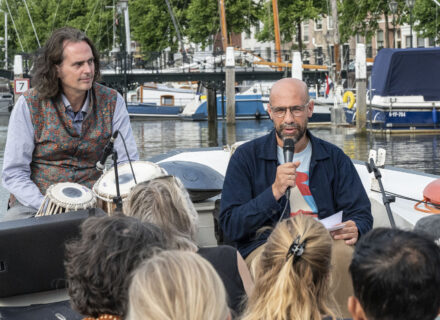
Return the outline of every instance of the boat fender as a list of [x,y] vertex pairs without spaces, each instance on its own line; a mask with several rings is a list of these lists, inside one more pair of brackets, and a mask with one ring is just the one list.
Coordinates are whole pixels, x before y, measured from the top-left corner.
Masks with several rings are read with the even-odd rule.
[[346,103],[348,102],[348,98],[350,100],[347,107],[348,109],[352,109],[354,105],[355,101],[355,97],[353,92],[351,91],[346,91],[343,96],[343,102]]
[[260,119],[261,115],[258,109],[255,114],[255,117],[258,121]]
[[[440,213],[440,179],[438,179],[431,182],[424,188],[423,195],[424,198],[423,201],[420,201],[415,204],[414,208],[419,211],[429,213]],[[424,202],[424,208],[420,208],[419,205]]]

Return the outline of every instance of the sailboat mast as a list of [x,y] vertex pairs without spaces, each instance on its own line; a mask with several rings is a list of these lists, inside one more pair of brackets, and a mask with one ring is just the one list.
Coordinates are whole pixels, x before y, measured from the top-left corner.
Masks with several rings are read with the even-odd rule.
[[333,40],[334,48],[335,70],[335,76],[334,78],[337,84],[341,83],[340,82],[340,73],[341,69],[340,56],[340,43],[339,38],[338,21],[337,0],[331,0],[331,5],[333,24]]
[[224,0],[219,0],[220,15],[221,31],[222,35],[222,39],[223,51],[226,52],[226,48],[228,47],[227,28],[226,23],[226,16],[225,11]]
[[273,13],[274,25],[275,41],[275,45],[277,57],[277,62],[280,63],[282,62],[281,55],[280,35],[279,23],[278,12],[278,7],[277,0],[272,0]]

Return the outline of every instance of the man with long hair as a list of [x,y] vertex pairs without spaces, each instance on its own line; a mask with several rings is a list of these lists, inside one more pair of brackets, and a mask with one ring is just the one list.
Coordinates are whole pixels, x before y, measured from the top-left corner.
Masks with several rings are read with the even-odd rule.
[[97,83],[100,74],[98,53],[91,41],[84,33],[74,28],[64,27],[53,32],[34,63],[32,83],[34,87],[25,92],[18,100],[11,114],[4,156],[2,180],[4,187],[12,194],[9,203],[10,209],[0,220],[9,220],[33,216],[43,202],[43,196],[50,185],[67,181],[81,184],[90,188],[98,178],[100,174],[95,168],[104,147],[117,130],[127,143],[128,155],[125,151],[121,137],[115,140],[115,148],[118,154],[119,162],[138,159],[137,150],[124,100],[116,91]]

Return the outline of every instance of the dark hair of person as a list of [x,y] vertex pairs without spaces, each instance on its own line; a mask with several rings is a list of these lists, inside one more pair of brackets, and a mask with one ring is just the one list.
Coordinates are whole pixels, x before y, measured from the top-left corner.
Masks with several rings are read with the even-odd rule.
[[82,31],[71,27],[64,27],[54,31],[36,58],[32,71],[32,84],[39,94],[42,99],[48,99],[56,97],[60,94],[62,90],[60,82],[57,74],[57,70],[56,66],[60,65],[63,61],[63,55],[65,42],[71,42],[75,43],[85,41],[91,48],[94,58],[95,72],[94,77],[94,81],[97,81],[100,77],[99,58],[99,54],[92,42]]
[[362,306],[369,320],[390,319],[406,319],[431,320],[436,318],[440,308],[440,248],[431,240],[422,235],[397,229],[377,228],[362,237],[356,247],[350,267],[350,272],[353,280],[354,294]]
[[128,290],[132,271],[145,259],[153,255],[156,250],[166,249],[166,240],[160,228],[154,225],[134,218],[121,215],[97,217],[88,218],[81,226],[81,237],[66,245],[66,260],[65,265],[68,284],[68,290],[73,308],[84,315],[96,317],[105,314],[120,316],[125,316],[128,308]]

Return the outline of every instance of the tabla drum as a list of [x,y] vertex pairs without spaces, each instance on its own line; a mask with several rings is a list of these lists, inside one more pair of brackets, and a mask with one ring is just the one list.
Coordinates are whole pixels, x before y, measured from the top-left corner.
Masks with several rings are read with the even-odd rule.
[[[118,172],[120,193],[123,203],[123,211],[126,212],[126,200],[131,190],[137,183],[150,180],[167,174],[165,170],[161,168],[156,164],[148,161],[133,161],[132,163],[135,179],[129,163],[118,165]],[[116,184],[114,167],[105,172],[93,186],[93,191],[97,198],[98,206],[109,214],[114,213],[116,206],[113,202],[113,198],[116,197]]]
[[85,209],[96,207],[96,198],[91,189],[76,183],[66,182],[62,182],[50,186],[47,190],[42,204],[37,212],[36,216],[54,215],[60,213]]

